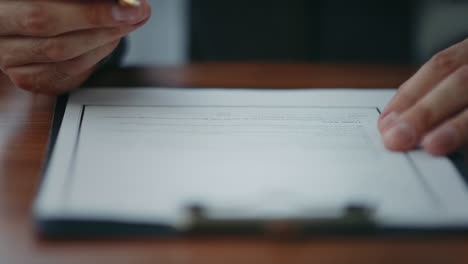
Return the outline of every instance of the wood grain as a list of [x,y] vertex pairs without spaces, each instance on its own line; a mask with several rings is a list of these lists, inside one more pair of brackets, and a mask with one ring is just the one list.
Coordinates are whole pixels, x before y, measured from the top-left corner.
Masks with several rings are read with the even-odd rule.
[[[19,263],[174,263],[390,263],[468,263],[468,236],[376,238],[317,238],[305,241],[275,241],[259,238],[242,238],[140,239],[53,240],[37,237],[31,217],[31,205],[38,187],[51,121],[54,98],[46,96],[31,94],[14,88],[4,76],[0,77],[0,264]],[[133,68],[102,73],[94,78],[94,86],[128,86],[205,87],[269,87],[280,88],[329,87],[396,87],[414,72],[414,67],[374,65],[325,64],[209,63],[174,67]]]
[[122,86],[150,86],[155,85],[173,87],[197,87],[256,88],[312,88],[316,87],[331,88],[348,88],[352,87],[369,88],[396,88],[402,83],[416,70],[410,66],[386,65],[350,64],[318,64],[300,63],[280,64],[255,62],[257,63],[203,63],[191,65],[169,67],[129,68],[119,74],[113,71],[102,74],[93,79],[94,86],[105,86],[109,85]]

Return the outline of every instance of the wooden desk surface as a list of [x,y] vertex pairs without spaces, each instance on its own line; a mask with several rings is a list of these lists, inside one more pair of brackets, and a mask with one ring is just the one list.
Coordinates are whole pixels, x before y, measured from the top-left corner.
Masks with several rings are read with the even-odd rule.
[[[320,263],[468,263],[468,236],[449,237],[385,238],[318,238],[305,241],[271,241],[259,238],[134,239],[120,240],[99,239],[95,240],[48,240],[37,236],[31,218],[31,204],[37,189],[51,121],[54,97],[35,95],[15,89],[4,77],[0,76],[0,264],[30,263],[208,263]],[[366,65],[296,64],[230,64],[215,63],[188,66],[122,70],[104,74],[94,80],[95,85],[137,85],[225,87],[396,87],[412,74],[414,68],[408,67]]]

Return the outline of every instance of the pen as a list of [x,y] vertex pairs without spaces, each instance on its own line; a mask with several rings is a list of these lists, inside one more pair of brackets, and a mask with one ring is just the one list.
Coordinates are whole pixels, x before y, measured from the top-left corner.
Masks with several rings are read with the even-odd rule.
[[137,7],[141,5],[141,2],[138,0],[117,0],[118,3],[122,6]]

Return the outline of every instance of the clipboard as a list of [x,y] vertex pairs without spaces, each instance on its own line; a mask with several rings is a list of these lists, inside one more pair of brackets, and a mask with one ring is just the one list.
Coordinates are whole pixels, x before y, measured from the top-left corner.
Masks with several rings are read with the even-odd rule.
[[[246,218],[238,219],[223,219],[211,218],[205,214],[203,205],[195,205],[187,207],[187,211],[191,216],[191,223],[187,229],[182,232],[167,225],[134,223],[118,221],[96,221],[62,218],[49,219],[44,221],[39,219],[36,223],[39,233],[49,237],[83,237],[104,236],[108,237],[137,236],[169,236],[192,235],[256,235],[278,237],[307,238],[319,236],[340,235],[364,236],[399,235],[458,234],[464,234],[468,229],[468,225],[451,227],[427,228],[399,227],[395,228],[381,227],[374,221],[373,214],[376,209],[371,205],[350,203],[347,207],[342,208],[342,214],[337,217],[308,217],[284,219],[267,219],[263,220]],[[54,112],[52,126],[50,132],[47,153],[43,167],[43,176],[50,163],[50,159],[56,143],[69,97],[69,95],[57,96]],[[467,183],[468,167],[461,153],[454,153],[449,157],[462,176],[465,183]]]

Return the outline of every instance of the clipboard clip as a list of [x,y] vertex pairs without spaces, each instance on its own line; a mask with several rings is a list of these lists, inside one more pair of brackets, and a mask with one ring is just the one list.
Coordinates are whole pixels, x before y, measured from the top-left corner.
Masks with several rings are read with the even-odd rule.
[[315,235],[340,234],[357,234],[372,231],[376,226],[374,219],[374,209],[368,206],[359,204],[350,204],[343,209],[343,215],[336,217],[305,217],[278,219],[237,218],[233,219],[217,218],[210,218],[202,206],[196,205],[191,206],[187,209],[190,215],[190,221],[187,230],[187,234],[198,235],[264,235],[276,237],[299,237]]

